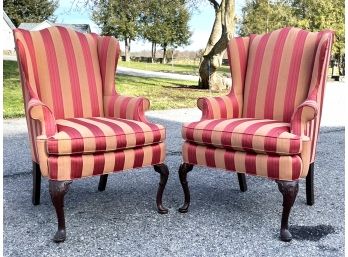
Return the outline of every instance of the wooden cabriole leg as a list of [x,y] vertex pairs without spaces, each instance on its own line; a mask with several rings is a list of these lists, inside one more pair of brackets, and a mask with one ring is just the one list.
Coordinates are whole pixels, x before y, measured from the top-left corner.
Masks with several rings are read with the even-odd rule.
[[283,210],[281,222],[280,239],[283,241],[288,242],[292,240],[292,236],[288,229],[288,221],[290,212],[293,205],[295,201],[298,191],[299,186],[299,182],[297,181],[285,181],[277,180],[278,187],[283,196]]
[[306,195],[307,205],[311,205],[310,206],[314,204],[314,163],[311,163],[309,167],[308,173],[306,177]]
[[184,193],[184,203],[182,207],[180,207],[178,211],[182,213],[184,213],[188,212],[188,210],[190,203],[190,193],[187,180],[187,173],[191,171],[193,168],[193,164],[183,163],[180,165],[179,172],[179,177]]
[[247,191],[246,177],[244,173],[237,173],[238,177],[239,186],[241,191],[243,192]]
[[52,202],[55,208],[58,222],[58,229],[53,238],[53,241],[57,243],[65,241],[66,237],[65,219],[64,210],[64,197],[67,192],[72,181],[71,180],[67,181],[61,181],[49,180],[49,190],[51,197]]
[[38,205],[40,204],[40,200],[41,182],[41,173],[39,164],[38,164],[35,162],[33,162],[33,171],[32,169],[33,182],[32,201],[33,205]]
[[99,191],[104,191],[106,187],[108,176],[108,174],[104,174],[106,175],[101,175],[100,178],[98,188]]
[[156,199],[156,203],[158,211],[158,213],[162,214],[166,214],[168,213],[168,209],[163,206],[162,202],[162,198],[165,187],[168,179],[169,173],[169,171],[167,165],[163,164],[156,164],[158,165],[154,165],[154,170],[160,174],[160,179],[159,186],[157,192]]

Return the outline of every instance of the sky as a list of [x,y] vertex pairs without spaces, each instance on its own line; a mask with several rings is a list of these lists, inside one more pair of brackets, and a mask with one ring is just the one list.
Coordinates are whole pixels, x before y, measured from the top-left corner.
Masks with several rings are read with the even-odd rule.
[[[189,22],[190,30],[193,33],[191,39],[191,44],[184,47],[178,48],[178,50],[184,50],[196,51],[205,47],[211,31],[214,22],[215,14],[213,7],[206,1],[202,0],[202,3],[198,9],[198,10],[193,13]],[[75,0],[60,0],[58,9],[56,10],[54,14],[56,17],[58,23],[79,23],[90,24],[92,32],[100,33],[100,31],[97,25],[91,20],[90,15],[90,9],[82,10],[75,10],[71,8],[72,4]],[[151,44],[143,40],[139,40],[131,43],[131,49],[138,51],[151,49]],[[246,1],[244,0],[236,0],[236,14],[239,18],[241,15],[241,9]],[[123,44],[121,44],[121,49],[124,49]]]

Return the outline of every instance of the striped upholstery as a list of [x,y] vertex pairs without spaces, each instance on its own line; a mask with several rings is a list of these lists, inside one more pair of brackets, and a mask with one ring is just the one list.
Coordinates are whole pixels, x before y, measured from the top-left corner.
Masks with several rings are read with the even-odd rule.
[[132,148],[163,142],[165,138],[165,130],[163,126],[150,123],[146,123],[132,120],[118,119],[113,119],[101,117],[94,118],[74,118],[61,120],[57,120],[57,125],[58,133],[47,139],[47,153],[54,155],[81,154],[111,151]]
[[198,99],[198,106],[202,111],[202,121],[185,124],[182,130],[183,137],[186,141],[183,148],[184,162],[194,164],[220,168],[278,179],[290,180],[305,176],[310,163],[314,162],[321,117],[328,62],[330,58],[333,36],[332,31],[310,32],[295,28],[283,28],[267,34],[233,38],[228,44],[227,49],[232,78],[232,88],[228,96],[202,98]]
[[296,155],[290,156],[279,156],[233,151],[229,151],[225,149],[198,145],[185,142],[183,146],[183,160],[185,163],[222,169],[259,176],[282,180],[294,180],[307,175],[307,169],[303,168],[303,164],[300,156]]
[[39,163],[43,175],[51,179],[64,180],[77,178],[161,163],[164,161],[165,147],[163,142],[165,138],[165,130],[162,126],[150,123],[146,120],[144,112],[149,108],[149,102],[146,98],[121,96],[116,92],[115,83],[115,73],[120,50],[118,41],[112,37],[102,37],[95,34],[83,34],[67,28],[57,26],[33,32],[15,28],[14,33],[26,113],[33,162]]
[[78,155],[48,155],[45,146],[45,141],[41,135],[38,139],[38,153],[40,161],[40,167],[42,175],[48,177],[53,180],[68,180],[110,173],[135,168],[143,167],[163,163],[165,158],[165,144],[161,143],[137,148],[133,148],[116,151],[101,153]]
[[318,40],[319,33],[313,33],[298,29],[292,28],[286,28],[262,35],[251,35],[251,39],[249,49],[248,66],[246,75],[243,112],[243,117],[274,119],[289,122],[296,107],[299,105],[307,98],[313,66]]
[[227,48],[227,52],[229,59],[231,74],[233,78],[232,83],[232,88],[227,96],[217,97],[203,97],[198,99],[197,104],[198,108],[202,110],[202,119],[236,118],[241,117],[242,114],[243,98],[245,75],[247,67],[247,59],[249,46],[249,37],[241,38],[243,37],[232,38],[229,43]]
[[307,143],[309,142],[309,138],[304,136],[304,138],[290,133],[290,124],[271,120],[264,120],[244,118],[239,119],[223,119],[205,120],[182,125],[183,127],[182,133],[185,140],[199,144],[208,145],[232,150],[272,154],[287,155],[293,155],[301,153],[302,149],[302,142]]
[[103,116],[102,83],[98,58],[98,45],[97,36],[93,34],[84,34],[62,27],[52,27],[39,31],[28,31],[20,29],[15,30],[16,43],[19,49],[19,53],[23,66],[28,89],[31,97],[38,98],[51,109],[56,119],[79,117],[84,117]]

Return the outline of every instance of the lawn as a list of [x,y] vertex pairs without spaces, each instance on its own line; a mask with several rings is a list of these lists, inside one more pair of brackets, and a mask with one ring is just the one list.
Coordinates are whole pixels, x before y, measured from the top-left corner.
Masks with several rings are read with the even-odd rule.
[[[174,73],[185,74],[194,75],[198,75],[198,64],[173,64],[175,65],[169,64],[154,63],[136,62],[132,61],[128,62],[120,61],[119,62],[118,66],[131,68],[144,70],[155,71]],[[221,66],[218,70],[218,72],[225,75],[226,76],[230,74],[229,67],[230,66]]]
[[[184,108],[195,107],[197,98],[203,96],[212,96],[226,94],[226,92],[216,93],[211,93],[206,90],[199,90],[195,81],[187,81],[168,79],[135,77],[126,75],[117,75],[116,79],[117,91],[124,95],[139,96],[145,96],[151,101],[151,110],[155,110],[179,108]],[[4,61],[4,81],[3,85],[4,89],[4,118],[24,117],[23,103],[19,77],[17,63],[13,61]]]

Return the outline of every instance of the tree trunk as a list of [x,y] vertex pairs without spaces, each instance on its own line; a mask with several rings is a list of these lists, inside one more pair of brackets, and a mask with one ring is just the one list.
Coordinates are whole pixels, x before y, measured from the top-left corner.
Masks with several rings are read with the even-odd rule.
[[126,62],[130,61],[130,44],[131,40],[130,39],[126,37],[125,40],[125,60]]
[[163,53],[162,64],[166,64],[167,63],[166,56],[167,48],[166,44],[163,48]]
[[200,78],[199,81],[199,86],[204,89],[220,90],[224,87],[223,78],[216,73],[217,68],[221,66],[222,62],[223,55],[229,41],[233,36],[235,24],[235,0],[223,0],[219,6],[214,0],[215,15],[216,13],[214,24],[205,50],[200,64],[199,71]]

